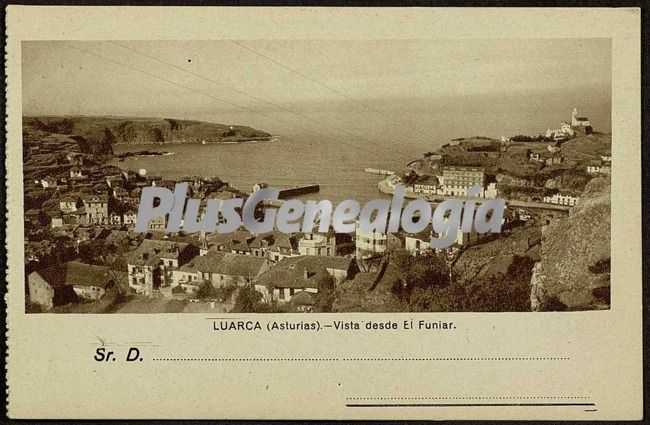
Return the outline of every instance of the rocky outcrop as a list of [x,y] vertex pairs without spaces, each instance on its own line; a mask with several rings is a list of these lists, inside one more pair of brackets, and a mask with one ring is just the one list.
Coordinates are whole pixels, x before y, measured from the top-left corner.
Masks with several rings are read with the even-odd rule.
[[270,139],[270,134],[250,127],[233,125],[229,125],[189,120],[153,118],[125,117],[60,116],[50,116],[46,117],[23,117],[23,129],[36,130],[47,133],[72,135],[78,138],[80,142],[92,145],[101,142],[111,145],[118,144],[154,144],[170,142],[183,143],[199,143],[203,142],[228,143]]
[[534,311],[608,309],[610,304],[610,272],[609,268],[611,252],[610,242],[611,212],[610,178],[595,178],[588,183],[578,203],[571,211],[569,216],[554,221],[542,229],[541,260],[535,265],[531,279],[531,306]]
[[535,261],[539,260],[538,249],[540,238],[539,226],[523,226],[515,229],[511,232],[505,232],[492,241],[478,244],[465,249],[454,264],[454,272],[459,280],[469,284],[475,280],[505,274],[515,256],[529,256]]

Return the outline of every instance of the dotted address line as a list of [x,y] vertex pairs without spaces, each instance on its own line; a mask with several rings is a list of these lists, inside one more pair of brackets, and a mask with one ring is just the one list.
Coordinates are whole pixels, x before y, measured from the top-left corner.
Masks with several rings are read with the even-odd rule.
[[153,358],[152,361],[181,362],[326,362],[349,361],[557,361],[570,360],[570,357],[433,357],[427,358],[407,357],[385,358],[189,358],[182,357],[178,358]]
[[384,401],[393,400],[486,400],[525,399],[529,400],[534,399],[589,399],[589,397],[577,396],[461,396],[457,397],[441,396],[423,397],[418,397],[346,397],[346,400],[350,401],[373,400],[380,400]]

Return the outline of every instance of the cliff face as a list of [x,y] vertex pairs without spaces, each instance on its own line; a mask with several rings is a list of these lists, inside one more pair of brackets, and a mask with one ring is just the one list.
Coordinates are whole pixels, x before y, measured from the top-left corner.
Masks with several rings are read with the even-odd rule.
[[608,309],[610,301],[610,271],[609,267],[611,252],[610,243],[611,213],[610,178],[595,178],[588,183],[577,205],[571,211],[569,216],[552,222],[542,230],[541,259],[534,267],[531,282],[531,305],[533,311]]
[[245,126],[235,126],[197,121],[172,119],[113,117],[91,117],[65,116],[57,117],[50,116],[46,117],[23,117],[23,127],[50,133],[72,135],[78,136],[91,144],[104,141],[108,144],[144,144],[174,142],[237,142],[255,139],[270,138],[271,134]]
[[515,229],[512,233],[502,233],[499,238],[489,242],[476,245],[465,249],[454,265],[454,271],[460,280],[469,284],[475,280],[505,273],[512,262],[515,256],[529,256],[538,262],[539,242],[541,237],[538,226],[524,226]]

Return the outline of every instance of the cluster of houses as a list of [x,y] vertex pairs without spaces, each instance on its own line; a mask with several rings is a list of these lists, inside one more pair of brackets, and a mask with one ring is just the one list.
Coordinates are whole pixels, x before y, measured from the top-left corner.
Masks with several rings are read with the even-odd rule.
[[[259,292],[266,303],[290,304],[300,311],[313,311],[318,294],[356,276],[363,261],[381,257],[394,250],[405,249],[414,255],[420,255],[432,249],[429,244],[433,235],[430,229],[417,234],[370,232],[362,232],[358,226],[354,234],[321,233],[317,232],[289,234],[276,231],[260,234],[240,230],[225,234],[165,235],[166,217],[148,222],[149,236],[133,233],[142,187],[161,186],[174,190],[175,181],[147,175],[146,170],[124,171],[115,166],[84,164],[84,156],[70,152],[65,173],[31,180],[25,191],[41,190],[57,202],[57,211],[49,217],[48,225],[58,240],[70,240],[77,251],[85,244],[99,247],[97,251],[113,259],[103,265],[85,264],[78,259],[37,267],[27,273],[29,301],[46,310],[73,300],[98,301],[111,291],[119,288],[147,297],[192,298],[207,282],[216,288],[249,286]],[[468,197],[468,188],[479,186],[478,198],[497,198],[497,181],[488,181],[484,167],[444,166],[434,175],[419,175],[409,190],[426,195]],[[194,198],[227,200],[242,194],[218,179],[189,177],[181,180],[188,183],[188,195]],[[563,158],[552,150],[549,155],[529,153],[528,160],[542,162],[549,165],[562,163]],[[558,193],[544,198],[547,203],[572,206],[579,200],[576,196]],[[457,248],[480,241],[477,232],[463,232],[458,230],[455,244]],[[603,156],[599,164],[590,165],[586,172],[592,174],[605,174],[612,158]],[[571,126],[589,124],[575,112]],[[38,231],[38,225],[26,230],[26,242],[30,231]],[[25,221],[32,220],[28,210]],[[530,184],[524,178],[521,185]]]
[[[72,261],[36,270],[28,275],[29,300],[45,309],[69,302],[74,298],[94,301],[103,297],[109,289],[119,285],[128,286],[131,292],[149,297],[186,298],[195,295],[207,281],[215,288],[251,286],[261,293],[263,301],[280,305],[290,303],[299,311],[312,311],[316,302],[315,296],[327,285],[329,290],[335,288],[339,283],[353,278],[359,271],[358,262],[382,256],[391,250],[405,249],[414,255],[421,255],[430,249],[431,230],[415,234],[398,234],[374,232],[362,232],[357,228],[354,243],[350,235],[312,233],[288,235],[278,232],[255,235],[242,231],[225,234],[200,235],[194,239],[189,236],[174,238],[151,238],[137,239],[136,234],[126,230],[105,230],[95,237],[102,240],[105,245],[124,244],[128,250],[119,256],[123,268],[92,265]],[[462,246],[478,240],[478,234],[458,232],[456,246]],[[354,254],[341,255],[342,249],[354,246]]]
[[[398,249],[404,249],[413,255],[417,256],[432,250],[430,244],[431,238],[445,238],[447,234],[441,234],[434,231],[429,227],[422,231],[417,233],[395,233],[373,232],[364,232],[357,225],[355,235],[355,257],[360,260],[377,257]],[[487,235],[477,233],[474,228],[469,232],[465,232],[459,227],[456,233],[456,237],[452,246],[452,251],[481,241]],[[508,213],[504,218],[502,225],[511,222],[516,219],[515,215]]]
[[[316,294],[323,279],[311,279],[323,271],[338,281],[353,278],[355,271],[355,258],[340,256],[342,252],[354,250],[351,235],[310,233],[289,235],[276,231],[263,234],[252,234],[243,230],[225,234],[195,235],[171,237],[161,232],[166,226],[166,217],[148,222],[149,236],[145,237],[132,231],[136,220],[136,211],[142,188],[149,185],[173,188],[176,182],[148,176],[145,169],[138,172],[122,171],[114,167],[83,167],[83,157],[74,156],[67,176],[49,177],[32,181],[32,186],[26,186],[26,194],[37,185],[56,202],[57,210],[50,218],[49,226],[58,240],[69,240],[78,253],[83,246],[98,246],[97,253],[104,260],[112,258],[110,266],[84,264],[77,260],[38,266],[39,258],[28,258],[37,265],[28,274],[29,301],[45,310],[76,300],[99,300],[116,285],[150,297],[176,297],[195,294],[204,282],[210,282],[214,287],[251,285],[272,267],[284,268],[283,260],[306,258],[300,261],[301,278],[277,283],[272,288],[256,282],[255,287],[265,294],[265,301],[289,302],[297,292]],[[228,199],[242,195],[218,179],[184,178],[192,197]],[[315,301],[313,295],[302,294],[295,300],[303,311],[309,311]],[[288,265],[287,277],[293,276],[293,266]],[[31,244],[29,229],[26,233],[26,242]],[[34,217],[32,229],[39,228]]]
[[567,140],[575,135],[575,128],[585,128],[590,127],[590,122],[588,118],[579,116],[578,113],[577,108],[574,108],[572,112],[571,122],[561,122],[560,129],[550,130],[552,129],[547,129],[545,136],[554,140],[558,141],[562,141]]
[[[147,175],[145,168],[138,171],[123,171],[116,167],[110,166],[101,167],[94,173],[74,165],[70,170],[70,180],[64,182],[51,178],[41,179],[42,188],[58,188],[59,213],[51,217],[51,228],[63,228],[67,226],[134,226],[142,188],[149,186],[161,186],[173,189],[176,182],[171,180],[164,180],[159,177]],[[236,192],[229,190],[225,184],[219,180],[204,179],[196,177],[186,178],[190,184],[189,189],[197,196],[228,199],[238,196]],[[162,230],[166,225],[164,219],[154,220],[149,223],[149,230]]]
[[580,197],[570,194],[556,193],[550,196],[546,196],[543,198],[543,202],[546,203],[558,205],[569,206],[574,207],[577,203]]
[[193,240],[190,236],[173,240],[163,237],[138,239],[134,232],[123,230],[108,230],[98,237],[107,245],[115,243],[129,246],[135,239],[138,245],[119,256],[122,268],[89,265],[74,261],[39,269],[29,274],[27,280],[31,302],[46,310],[74,299],[97,300],[118,283],[129,288],[131,292],[149,297],[186,298],[196,294],[203,284],[210,283],[214,288],[252,286],[263,295],[264,302],[281,304],[291,303],[298,311],[311,311],[316,301],[315,296],[326,283],[331,290],[337,283],[353,278],[358,271],[356,260],[352,255],[338,255],[342,245],[334,235],[322,234],[286,235],[278,232],[256,235],[243,231],[218,235],[213,238],[202,235]]
[[611,175],[611,155],[604,155],[600,157],[600,160],[596,160],[592,161],[587,165],[586,170],[587,173],[593,175]]
[[567,140],[575,134],[575,133],[570,123],[562,122],[559,129],[555,129],[553,130],[549,128],[545,133],[545,137],[552,139],[556,141],[562,141]]
[[96,301],[102,298],[108,290],[117,286],[124,278],[123,273],[113,270],[106,266],[90,265],[75,261],[71,261],[46,268],[30,273],[27,278],[29,299],[32,304],[36,304],[46,311],[57,305],[64,305],[79,299],[91,301]]
[[546,140],[550,140],[560,143],[566,141],[575,136],[577,128],[589,135],[592,131],[590,121],[587,117],[579,116],[578,114],[577,107],[572,110],[571,122],[563,121],[560,124],[560,128],[556,129],[548,128],[544,134],[537,137],[521,136],[517,136],[509,137],[501,136],[501,142],[508,143],[515,141]]
[[562,164],[565,158],[557,151],[547,154],[529,151],[528,149],[527,156],[529,162],[534,162],[542,164],[546,166],[557,165]]
[[[98,300],[117,284],[129,288],[130,292],[148,297],[177,298],[192,298],[207,281],[215,288],[251,286],[261,294],[263,301],[280,305],[289,303],[299,311],[312,311],[316,302],[316,296],[326,284],[329,290],[335,288],[340,282],[351,279],[359,272],[358,262],[383,256],[391,250],[406,249],[415,256],[430,250],[431,231],[416,234],[361,232],[357,225],[356,234],[316,233],[286,234],[278,231],[256,234],[243,230],[222,234],[169,235],[157,232],[144,236],[129,229],[106,226],[89,227],[102,230],[84,235],[86,242],[94,241],[101,244],[106,252],[113,252],[115,258],[111,266],[95,266],[73,261],[38,269],[28,275],[30,301],[46,309],[68,301],[75,296],[84,300]],[[459,231],[456,244],[460,246],[479,240],[476,232],[464,233]],[[72,210],[76,207],[68,204],[64,208]]]
[[[416,256],[424,254],[432,250],[430,243],[431,237],[441,237],[441,235],[437,235],[428,229],[418,233],[410,233],[405,235],[404,240],[404,247],[407,251]],[[452,250],[455,250],[461,247],[467,246],[471,244],[479,242],[485,236],[477,233],[473,228],[471,232],[462,232],[459,227],[457,234]]]
[[[482,188],[477,197],[491,199],[497,198],[499,187],[503,185],[510,187],[531,187],[535,185],[532,180],[498,172],[493,181],[488,181],[484,167],[458,166],[446,166],[439,162],[443,160],[442,156],[436,155],[436,161],[432,161],[434,170],[427,173],[422,173],[415,170],[409,170],[417,175],[415,181],[407,190],[429,197],[440,196],[468,197],[468,188],[476,186]],[[540,136],[541,140],[553,139],[556,143],[549,143],[543,151],[527,149],[526,154],[526,160],[531,163],[541,164],[543,166],[558,166],[565,163],[565,158],[562,153],[561,142],[573,137],[578,129],[586,131],[591,128],[589,118],[578,115],[577,108],[573,108],[570,122],[562,122],[559,129],[554,130],[548,129],[544,137]],[[541,199],[532,197],[528,200],[553,204],[572,206],[577,202],[578,197],[572,194],[562,194],[558,193]],[[611,174],[611,155],[601,156],[601,161],[594,161],[587,166],[587,173],[593,175]],[[389,185],[395,185],[403,181],[398,175],[386,180]],[[502,137],[502,142],[506,144],[510,142],[510,138]],[[428,155],[430,161],[433,155]]]

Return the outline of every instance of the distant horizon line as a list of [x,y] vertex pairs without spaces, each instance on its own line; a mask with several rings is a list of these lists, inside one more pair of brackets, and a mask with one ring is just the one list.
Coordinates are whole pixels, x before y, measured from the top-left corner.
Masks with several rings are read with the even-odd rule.
[[[588,83],[579,86],[575,86],[569,89],[565,88],[549,88],[504,90],[492,92],[480,92],[469,94],[452,93],[432,96],[416,95],[396,95],[369,97],[353,97],[358,102],[409,102],[413,107],[413,103],[420,103],[435,102],[443,100],[447,103],[453,103],[453,99],[458,99],[460,103],[465,103],[465,99],[488,97],[510,98],[520,96],[528,96],[533,93],[538,94],[549,93],[549,99],[557,96],[550,94],[559,92],[566,93],[567,91],[576,92],[587,91],[596,89],[610,92],[607,99],[603,98],[601,102],[607,100],[610,108],[612,103],[611,83]],[[300,100],[291,102],[281,101],[275,102],[286,108],[293,108],[321,106],[325,108],[335,105],[339,106],[343,104],[354,105],[350,100],[335,98]],[[119,113],[105,113],[89,115],[74,113],[39,113],[30,112],[22,114],[25,116],[140,116],[144,118],[152,117],[149,115],[145,116]],[[215,112],[222,113],[256,113],[239,110],[241,108],[227,107],[225,108],[215,108]],[[266,106],[255,109],[255,111],[274,111],[278,108]],[[199,109],[190,113],[203,114],[211,111]],[[575,105],[580,109],[579,100]]]
[[[53,114],[31,115],[23,114],[22,118],[79,118],[101,118],[148,120],[162,120],[171,119],[181,121],[195,122],[227,126],[242,127],[247,127],[255,130],[267,132],[272,138],[282,137],[282,134],[270,133],[265,130],[249,125],[239,124],[225,124],[221,122],[208,121],[196,119],[176,118],[168,116],[144,116],[101,114],[103,115],[58,114]],[[450,143],[457,140],[455,139],[469,139],[479,137],[488,137],[494,140],[498,140],[499,136],[490,136],[479,134],[471,136],[458,136],[448,139]],[[610,128],[608,131],[594,130],[595,133],[611,135],[612,133]],[[119,143],[115,145],[128,145],[123,143]],[[610,123],[611,121],[611,112],[610,114]],[[542,134],[543,132],[537,133]]]

